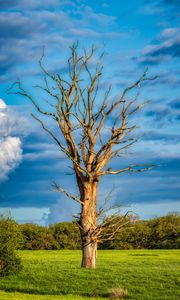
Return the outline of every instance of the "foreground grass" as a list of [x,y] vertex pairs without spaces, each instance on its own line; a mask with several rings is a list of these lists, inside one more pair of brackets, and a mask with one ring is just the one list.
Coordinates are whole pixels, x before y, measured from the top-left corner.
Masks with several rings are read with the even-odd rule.
[[65,296],[59,295],[36,295],[21,293],[11,292],[13,293],[0,291],[0,299],[3,300],[40,300],[105,300],[105,298],[94,298],[84,297],[72,295],[63,295]]
[[19,251],[19,255],[23,258],[24,270],[16,276],[9,276],[0,280],[0,300],[10,299],[15,300],[73,300],[81,300],[90,298],[95,300],[105,299],[109,289],[121,287],[128,289],[128,295],[127,299],[140,300],[160,299],[165,300],[167,299],[172,300],[180,299],[180,292],[178,289],[179,257],[180,251],[176,250],[164,250],[114,251],[98,251],[97,270],[80,269],[81,251]]

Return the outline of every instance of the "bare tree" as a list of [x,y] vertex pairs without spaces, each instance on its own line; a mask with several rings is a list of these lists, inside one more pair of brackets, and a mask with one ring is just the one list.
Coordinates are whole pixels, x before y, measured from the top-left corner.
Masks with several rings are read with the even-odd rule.
[[[97,60],[98,49],[93,46],[89,54],[85,49],[83,55],[79,55],[78,47],[75,43],[70,49],[71,53],[68,63],[68,74],[54,73],[49,72],[45,67],[43,62],[44,56],[44,52],[39,62],[44,75],[44,86],[35,86],[47,94],[48,99],[51,98],[51,102],[47,101],[50,106],[49,110],[45,110],[47,103],[40,106],[39,102],[25,89],[19,80],[13,85],[18,87],[18,91],[13,91],[12,86],[9,92],[19,94],[29,99],[33,104],[39,113],[53,119],[56,125],[56,133],[38,117],[32,114],[33,118],[41,124],[43,128],[52,138],[57,144],[59,148],[72,163],[72,167],[75,173],[79,192],[79,197],[74,196],[61,187],[58,183],[53,182],[53,186],[56,191],[64,193],[67,196],[80,204],[81,208],[81,214],[77,216],[82,242],[82,267],[89,268],[95,268],[96,262],[96,258],[97,246],[101,239],[112,239],[117,231],[123,226],[123,219],[114,217],[100,219],[105,212],[104,206],[98,207],[98,187],[99,181],[103,176],[108,174],[115,175],[125,172],[139,172],[150,169],[153,166],[145,165],[130,165],[124,168],[116,170],[109,165],[113,159],[117,159],[122,152],[132,146],[137,140],[131,136],[131,132],[136,129],[136,125],[129,125],[129,117],[140,109],[146,102],[136,104],[140,94],[141,83],[145,81],[155,79],[147,77],[147,68],[137,81],[125,89],[122,93],[116,100],[112,101],[110,95],[111,87],[109,86],[103,95],[100,86],[100,79],[103,72],[102,55]],[[111,232],[105,237],[103,230],[108,226],[112,226]],[[137,94],[128,101],[127,96],[132,90]],[[108,126],[109,135],[103,133],[104,126]],[[119,224],[114,224],[114,219],[121,220]],[[61,133],[63,138],[59,138],[60,134],[57,132],[57,128]]]

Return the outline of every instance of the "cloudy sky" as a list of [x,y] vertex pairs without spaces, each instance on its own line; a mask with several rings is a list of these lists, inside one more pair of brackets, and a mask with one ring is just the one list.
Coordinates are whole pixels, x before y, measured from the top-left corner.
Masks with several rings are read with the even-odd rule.
[[[32,92],[32,86],[40,82],[42,77],[39,69],[38,62],[42,52],[42,47],[45,46],[46,64],[51,72],[65,72],[66,68],[65,62],[68,56],[68,46],[78,40],[79,46],[88,48],[93,44],[102,47],[105,52],[104,62],[105,68],[105,85],[110,82],[114,87],[115,96],[122,92],[124,87],[138,79],[145,67],[149,67],[150,76],[158,75],[157,80],[143,85],[142,99],[151,100],[150,104],[137,116],[137,124],[141,126],[137,134],[140,139],[138,144],[130,152],[128,158],[123,158],[115,162],[119,167],[129,162],[157,164],[156,168],[146,173],[117,175],[116,177],[107,177],[101,182],[99,194],[100,201],[113,187],[112,202],[122,204],[123,210],[131,209],[143,218],[149,218],[165,214],[179,209],[179,191],[180,143],[178,126],[180,119],[179,87],[180,79],[179,63],[180,49],[180,34],[178,20],[179,1],[173,0],[134,0],[130,1],[104,0],[31,0],[27,1],[17,0],[0,0],[1,11],[0,16],[0,116],[0,208],[2,212],[10,209],[14,217],[20,222],[36,222],[40,224],[45,224],[65,220],[70,220],[72,213],[79,211],[79,207],[64,196],[50,191],[51,182],[54,178],[71,192],[76,192],[75,178],[69,175],[69,164],[63,157],[56,146],[34,121],[29,114],[35,110],[27,100],[17,95],[8,94],[7,89],[19,77],[28,90]],[[35,96],[41,96],[36,89]]]

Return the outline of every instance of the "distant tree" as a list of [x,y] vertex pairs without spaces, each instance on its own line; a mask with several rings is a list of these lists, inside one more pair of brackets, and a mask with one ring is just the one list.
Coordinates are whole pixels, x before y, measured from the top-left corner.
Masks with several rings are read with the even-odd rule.
[[62,249],[81,249],[81,238],[79,230],[79,228],[76,222],[63,222],[61,223],[57,223],[51,226],[50,228],[54,237],[58,243],[61,250]]
[[1,214],[0,217],[0,276],[5,276],[11,274],[13,274],[19,272],[22,268],[22,264],[20,259],[15,252],[22,240],[21,232],[20,232],[18,224],[9,216],[6,216]]
[[147,222],[151,232],[151,235],[149,241],[147,245],[147,248],[154,249],[152,248],[161,249],[179,249],[180,247],[180,214],[175,212],[176,213],[170,213],[166,216],[164,216],[150,220]]
[[22,224],[21,226],[20,224],[20,229],[23,235],[24,239],[23,245],[22,245],[21,249],[32,250],[52,250],[59,249],[59,247],[58,243],[53,236],[53,235],[49,229],[45,227],[40,226],[33,224]]
[[[102,54],[98,59],[96,55],[98,49],[93,46],[89,54],[86,50],[79,56],[77,44],[74,44],[71,48],[71,55],[67,61],[68,73],[64,73],[63,77],[61,73],[52,74],[44,66],[43,62],[44,52],[40,60],[40,66],[44,74],[44,86],[35,85],[47,95],[46,104],[39,101],[23,87],[22,83],[18,80],[12,87],[18,86],[18,91],[9,90],[9,92],[24,96],[30,100],[41,115],[46,116],[54,120],[56,126],[55,130],[45,125],[44,121],[32,114],[33,118],[40,123],[42,127],[51,137],[56,142],[60,149],[72,164],[75,174],[79,191],[79,196],[74,196],[61,187],[55,182],[52,183],[56,191],[64,193],[68,197],[79,203],[81,207],[81,211],[79,216],[77,216],[81,237],[82,249],[82,267],[89,268],[95,268],[97,246],[103,236],[104,229],[111,226],[111,221],[99,222],[100,218],[104,212],[103,206],[98,211],[98,188],[100,179],[106,175],[115,175],[127,172],[139,172],[150,169],[152,166],[139,164],[131,165],[121,169],[114,169],[110,166],[110,162],[115,159],[119,158],[121,153],[131,147],[136,142],[136,138],[132,137],[131,132],[137,128],[129,122],[131,116],[135,114],[147,101],[141,103],[137,103],[140,93],[141,84],[145,81],[152,80],[155,78],[147,78],[147,68],[140,78],[127,88],[113,100],[110,96],[111,86],[109,86],[103,95],[102,84],[100,81],[103,73],[103,65],[101,64]],[[114,230],[107,238],[109,241],[122,226],[122,218]],[[107,134],[105,134],[105,128],[109,128]],[[49,109],[46,108],[47,104],[51,105]],[[42,96],[38,95],[38,99]]]
[[156,218],[148,220],[141,220],[136,218],[132,215],[127,216],[126,218],[128,222],[124,226],[121,231],[116,233],[113,240],[107,241],[101,245],[101,249],[180,249],[180,215],[177,213],[171,213],[166,216]]
[[151,231],[146,221],[144,221],[140,220],[137,216],[132,215],[128,215],[126,218],[126,223],[123,227],[122,230],[116,233],[113,240],[108,241],[101,245],[102,249],[141,249],[146,248],[151,234]]

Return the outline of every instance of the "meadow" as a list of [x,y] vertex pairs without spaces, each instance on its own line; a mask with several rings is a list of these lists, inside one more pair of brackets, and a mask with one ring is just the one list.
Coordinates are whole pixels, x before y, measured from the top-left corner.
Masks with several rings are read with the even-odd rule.
[[24,269],[18,274],[5,277],[0,279],[0,300],[6,300],[10,299],[15,300],[80,300],[86,299],[93,300],[107,300],[109,289],[124,288],[128,290],[128,295],[125,299],[140,300],[167,300],[165,299],[173,300],[180,299],[179,281],[178,274],[180,274],[179,254],[180,250],[104,250],[98,251],[97,266],[95,270],[80,269],[81,255],[81,251],[75,250],[41,251],[28,251],[18,251],[18,255],[22,258]]

